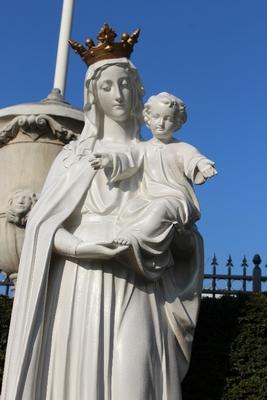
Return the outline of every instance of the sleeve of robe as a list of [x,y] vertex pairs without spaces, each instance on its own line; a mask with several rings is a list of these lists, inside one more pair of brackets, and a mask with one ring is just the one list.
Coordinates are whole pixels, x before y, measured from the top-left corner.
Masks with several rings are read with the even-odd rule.
[[212,167],[215,163],[212,161],[208,159],[197,150],[194,146],[184,143],[183,144],[183,152],[184,172],[185,174],[190,181],[194,183],[198,183],[196,182],[195,182],[198,171],[199,173],[198,164],[203,160],[209,162]]
[[122,153],[113,153],[112,155],[113,163],[113,167],[111,172],[109,178],[111,182],[115,182],[123,180],[128,178],[135,174],[139,169],[142,163],[143,157],[143,148],[142,144],[135,146],[130,148],[128,152]]

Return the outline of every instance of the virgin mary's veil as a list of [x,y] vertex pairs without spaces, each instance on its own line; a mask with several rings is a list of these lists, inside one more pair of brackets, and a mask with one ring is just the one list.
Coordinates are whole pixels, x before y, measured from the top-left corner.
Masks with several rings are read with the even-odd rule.
[[133,125],[131,131],[129,133],[131,141],[138,141],[140,138],[140,127],[143,122],[142,112],[143,108],[142,98],[144,94],[144,89],[137,70],[133,63],[128,58],[117,58],[119,59],[103,60],[97,62],[88,68],[85,78],[84,91],[84,105],[85,125],[77,144],[77,149],[81,150],[85,148],[90,148],[91,150],[94,146],[95,140],[99,139],[100,131],[100,113],[97,106],[97,93],[96,84],[103,71],[112,66],[118,66],[123,68],[129,72],[129,76],[133,98],[131,114]]

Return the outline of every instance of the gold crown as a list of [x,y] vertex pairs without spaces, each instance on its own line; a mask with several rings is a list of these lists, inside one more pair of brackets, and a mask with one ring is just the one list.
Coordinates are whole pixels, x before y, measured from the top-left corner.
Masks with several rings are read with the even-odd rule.
[[121,58],[122,57],[130,58],[134,46],[137,41],[140,33],[140,29],[135,30],[130,36],[128,33],[123,33],[121,36],[121,42],[113,42],[117,35],[109,26],[106,22],[101,29],[97,37],[99,42],[96,46],[92,39],[87,39],[85,42],[88,48],[86,48],[81,44],[73,40],[69,40],[69,44],[88,66],[96,62],[101,60]]

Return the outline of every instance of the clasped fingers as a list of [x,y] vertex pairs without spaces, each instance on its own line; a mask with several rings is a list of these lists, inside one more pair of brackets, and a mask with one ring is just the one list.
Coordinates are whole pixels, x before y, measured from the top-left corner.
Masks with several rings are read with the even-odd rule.
[[92,158],[89,162],[92,168],[96,170],[99,169],[103,168],[102,157],[100,156],[96,157],[94,154],[94,158]]

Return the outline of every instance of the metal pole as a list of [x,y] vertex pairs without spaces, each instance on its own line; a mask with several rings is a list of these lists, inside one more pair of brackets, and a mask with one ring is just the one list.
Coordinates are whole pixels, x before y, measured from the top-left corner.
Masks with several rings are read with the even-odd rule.
[[72,21],[74,2],[76,0],[63,0],[63,6],[62,11],[60,31],[58,45],[56,65],[54,81],[54,87],[60,90],[62,95],[64,96],[65,87],[66,81],[66,75],[68,63],[68,57],[69,51],[68,40],[70,36]]
[[254,267],[253,270],[253,288],[252,286],[253,292],[261,292],[261,267],[260,269],[261,258],[257,253],[253,258]]
[[214,257],[213,257],[211,265],[212,265],[212,290],[213,298],[217,297],[216,296],[216,268],[218,265],[217,259],[215,254],[214,253]]
[[244,256],[243,260],[242,261],[242,265],[241,265],[243,268],[243,283],[242,288],[245,293],[247,290],[247,282],[246,278],[247,274],[247,270],[246,272],[248,266],[246,257]]
[[227,291],[230,292],[231,292],[232,288],[232,282],[231,278],[232,276],[232,272],[231,270],[233,266],[232,259],[231,255],[229,255],[227,262],[228,273],[227,276],[228,276],[227,281]]

